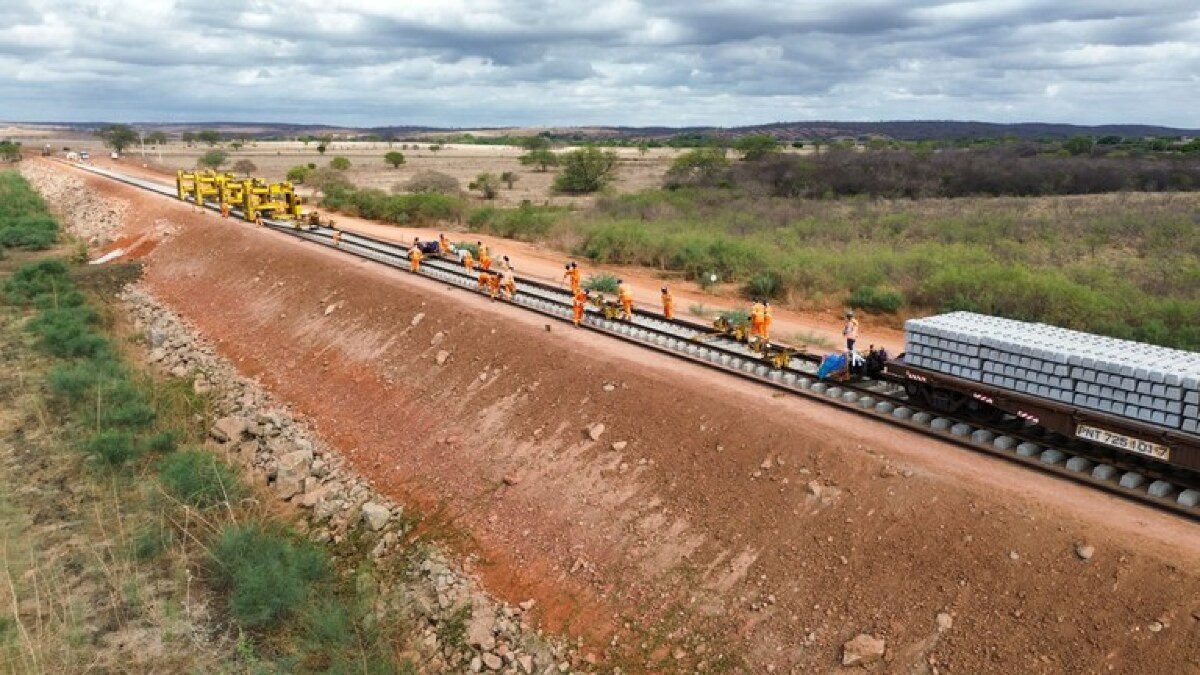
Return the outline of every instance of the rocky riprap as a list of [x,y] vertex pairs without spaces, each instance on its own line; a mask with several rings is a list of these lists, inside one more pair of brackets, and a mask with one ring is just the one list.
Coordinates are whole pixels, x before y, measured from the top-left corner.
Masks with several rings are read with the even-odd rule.
[[404,616],[423,631],[415,646],[422,651],[421,673],[492,672],[526,674],[585,672],[585,656],[576,646],[552,640],[528,621],[535,604],[531,599],[513,606],[489,598],[474,578],[436,546],[418,546],[419,558],[414,563],[405,536],[413,521],[405,516],[405,508],[376,493],[367,481],[350,469],[342,457],[302,424],[257,383],[242,376],[176,314],[140,286],[131,285],[120,295],[137,331],[146,336],[150,364],[174,377],[190,379],[195,392],[210,396],[218,416],[209,432],[210,444],[225,452],[280,499],[296,506],[300,512],[299,529],[315,542],[339,544],[351,535],[365,541],[382,568],[391,556],[408,556],[404,576],[379,595],[376,611],[382,617]]

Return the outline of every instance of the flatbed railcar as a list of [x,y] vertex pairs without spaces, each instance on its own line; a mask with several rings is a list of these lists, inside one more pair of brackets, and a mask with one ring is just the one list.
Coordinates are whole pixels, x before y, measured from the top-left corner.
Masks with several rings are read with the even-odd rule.
[[1140,457],[1200,474],[1200,437],[1189,433],[1079,407],[1074,405],[997,387],[906,363],[902,354],[884,365],[881,377],[904,387],[910,397],[936,411],[973,417],[982,421],[999,422],[1007,417],[1023,428],[1040,427],[1052,433],[1118,454]]

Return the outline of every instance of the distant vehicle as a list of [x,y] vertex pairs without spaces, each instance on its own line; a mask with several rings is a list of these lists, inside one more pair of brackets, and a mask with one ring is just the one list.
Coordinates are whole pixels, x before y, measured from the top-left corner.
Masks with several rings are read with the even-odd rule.
[[119,153],[114,151],[110,153],[110,159],[115,160],[119,159]]
[[88,161],[90,158],[90,153],[87,151],[80,151],[79,156],[80,161]]

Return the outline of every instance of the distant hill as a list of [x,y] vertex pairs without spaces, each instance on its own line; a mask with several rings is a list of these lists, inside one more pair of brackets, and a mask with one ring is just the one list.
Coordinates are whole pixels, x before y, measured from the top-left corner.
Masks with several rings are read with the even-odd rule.
[[[137,123],[137,128],[175,133],[214,129],[230,136],[243,135],[251,137],[292,137],[304,135],[362,136],[371,135],[401,139],[440,134],[478,133],[482,135],[522,135],[548,131],[559,136],[602,139],[665,139],[682,135],[699,135],[719,137],[735,137],[751,134],[769,133],[785,140],[864,138],[872,137],[907,141],[1003,138],[1015,138],[1023,140],[1060,139],[1079,135],[1137,137],[1200,137],[1200,129],[1185,129],[1150,125],[1122,124],[1091,126],[1032,122],[1009,124],[967,121],[937,120],[870,122],[802,121],[735,127],[633,127],[611,126],[529,128],[525,127],[452,128],[413,125],[382,126],[365,128],[312,124],[287,124],[263,122]],[[21,124],[27,127],[53,127],[89,133],[105,126],[103,122],[67,123]]]

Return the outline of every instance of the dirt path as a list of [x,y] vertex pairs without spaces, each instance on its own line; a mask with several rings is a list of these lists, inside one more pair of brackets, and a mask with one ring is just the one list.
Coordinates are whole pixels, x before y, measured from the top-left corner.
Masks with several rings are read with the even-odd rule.
[[[584,635],[590,650],[661,672],[719,665],[735,653],[759,673],[835,671],[841,644],[861,631],[887,639],[886,672],[1038,673],[1083,672],[1197,672],[1200,662],[1200,540],[1193,525],[1058,480],[717,374],[583,331],[577,332],[481,297],[209,215],[96,178],[91,185],[130,200],[134,229],[164,218],[177,227],[147,258],[149,284],[218,344],[219,350],[299,409],[385,492],[438,516],[426,521],[451,535],[497,593],[516,602],[534,596],[547,627]],[[1074,551],[1082,542],[1096,549],[1086,563]],[[598,422],[606,427],[595,441],[584,432]]]

